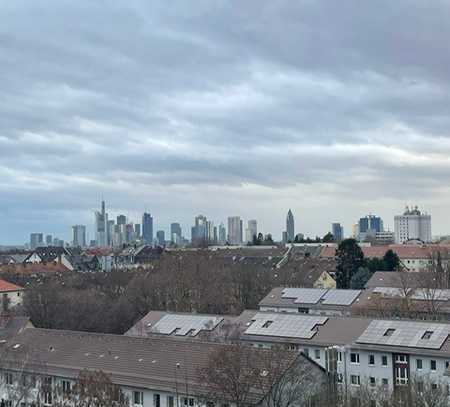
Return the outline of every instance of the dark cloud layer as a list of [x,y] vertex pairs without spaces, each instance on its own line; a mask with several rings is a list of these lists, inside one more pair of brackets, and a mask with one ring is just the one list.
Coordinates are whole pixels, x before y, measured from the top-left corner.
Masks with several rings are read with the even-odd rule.
[[288,206],[294,210],[300,230],[308,234],[325,233],[331,221],[342,221],[348,229],[355,218],[370,211],[383,215],[388,226],[405,203],[417,203],[433,214],[433,233],[450,232],[447,210],[450,204],[450,113],[450,48],[450,4],[446,1],[297,1],[280,0],[167,2],[74,1],[16,1],[3,4],[0,11],[0,209],[2,220],[0,244],[26,241],[29,232],[42,230],[67,237],[71,223],[92,223],[92,212],[103,194],[113,213],[124,212],[135,218],[146,208],[155,215],[159,227],[166,228],[171,221],[180,221],[187,227],[196,213],[204,212],[218,222],[233,214],[258,218],[264,230],[279,234]]

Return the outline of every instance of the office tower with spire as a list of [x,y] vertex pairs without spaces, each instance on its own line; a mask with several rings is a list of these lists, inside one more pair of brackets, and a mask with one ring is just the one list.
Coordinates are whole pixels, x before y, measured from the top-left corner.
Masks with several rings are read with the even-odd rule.
[[289,210],[286,219],[286,236],[287,242],[293,242],[295,238],[295,230],[294,217],[292,212],[290,208]]
[[106,212],[106,207],[105,202],[106,201],[102,200],[101,205],[101,211],[96,211],[95,216],[95,225],[96,239],[96,243],[98,247],[104,247],[108,245],[107,238],[108,219],[108,215]]

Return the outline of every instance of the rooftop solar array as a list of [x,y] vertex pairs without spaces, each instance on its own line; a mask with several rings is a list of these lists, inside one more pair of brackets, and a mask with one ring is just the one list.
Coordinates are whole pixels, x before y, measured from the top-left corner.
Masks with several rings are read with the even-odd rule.
[[373,320],[369,325],[362,335],[357,339],[357,343],[406,347],[417,348],[436,349],[440,349],[447,338],[450,334],[450,325],[431,323],[426,323],[410,321],[397,321]]
[[325,324],[328,318],[302,315],[278,313],[271,314],[263,313],[257,313],[253,318],[252,322],[245,332],[248,335],[257,335],[283,337],[288,337],[304,339],[310,339],[317,333],[316,326]]
[[374,287],[376,288],[372,291],[375,293],[382,294],[383,296],[390,297],[404,297],[406,292],[407,293],[408,293],[412,290],[408,288],[406,289],[405,289],[393,287]]
[[301,288],[287,288],[283,291],[282,298],[289,298],[294,299],[294,303],[300,303],[315,304],[319,302],[319,301],[327,291],[327,289],[302,288]]
[[149,328],[152,333],[158,333],[168,335],[186,336],[188,334],[191,336],[196,336],[201,330],[211,331],[224,319],[221,317],[217,317],[194,315],[187,315],[167,314],[156,323]]
[[416,289],[412,295],[410,296],[412,299],[421,300],[430,300],[449,301],[450,299],[450,290],[448,289],[427,289],[424,288],[420,289]]
[[361,293],[361,290],[350,290],[330,289],[325,295],[322,299],[322,304],[331,305],[351,305]]
[[282,293],[282,298],[287,299],[293,299],[295,304],[314,304],[321,303],[327,305],[351,305],[361,293],[361,290],[328,289],[308,288],[285,288]]

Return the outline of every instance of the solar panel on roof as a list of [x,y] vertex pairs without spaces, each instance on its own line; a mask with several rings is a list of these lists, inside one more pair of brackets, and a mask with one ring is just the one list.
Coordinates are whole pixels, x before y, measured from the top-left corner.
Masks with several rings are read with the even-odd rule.
[[327,305],[351,305],[361,293],[361,290],[349,290],[331,289],[322,297],[321,303]]
[[450,299],[450,290],[448,289],[427,289],[424,288],[420,289],[416,289],[412,295],[409,297],[416,300],[430,300],[449,301]]
[[447,338],[450,334],[450,325],[431,323],[426,323],[411,321],[397,321],[373,320],[362,334],[357,340],[358,343],[406,347],[433,349],[440,349]]
[[294,299],[294,303],[298,304],[302,303],[309,304],[314,304],[318,303],[328,290],[326,289],[304,288],[285,288],[282,293],[282,298],[290,299]]
[[311,339],[317,332],[315,328],[316,326],[325,324],[328,319],[327,317],[322,317],[301,315],[285,314],[278,313],[272,314],[262,313],[258,313],[253,317],[251,326],[246,330],[244,334],[251,335],[273,336],[280,337],[286,337],[306,339]]
[[167,335],[174,334],[178,336],[184,336],[188,334],[195,337],[200,331],[204,330],[211,331],[224,319],[221,317],[215,317],[183,314],[179,315],[175,314],[168,314],[159,320],[151,329],[151,333],[158,333]]
[[389,297],[404,297],[406,292],[407,293],[408,293],[412,290],[408,288],[402,289],[403,288],[389,287],[375,287],[373,291],[374,293],[381,294],[384,296]]

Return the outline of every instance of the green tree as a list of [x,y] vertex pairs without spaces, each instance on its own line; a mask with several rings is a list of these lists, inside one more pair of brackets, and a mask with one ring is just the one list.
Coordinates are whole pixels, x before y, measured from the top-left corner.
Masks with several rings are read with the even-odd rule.
[[325,243],[330,243],[335,241],[335,239],[332,233],[330,232],[329,232],[323,237],[322,241]]
[[356,240],[354,239],[345,239],[340,243],[336,252],[337,264],[336,270],[337,284],[337,288],[349,288],[351,279],[361,266],[362,268],[365,264],[364,255]]
[[365,260],[365,266],[369,269],[371,273],[375,273],[377,271],[385,271],[386,269],[386,264],[384,260],[383,259],[374,257],[375,258],[370,258]]
[[351,277],[350,284],[350,288],[353,289],[364,289],[365,286],[368,281],[371,277],[373,273],[366,267],[360,267],[355,274]]
[[393,250],[389,249],[385,254],[383,258],[383,261],[385,265],[384,271],[398,271],[400,267],[400,260],[398,256]]

